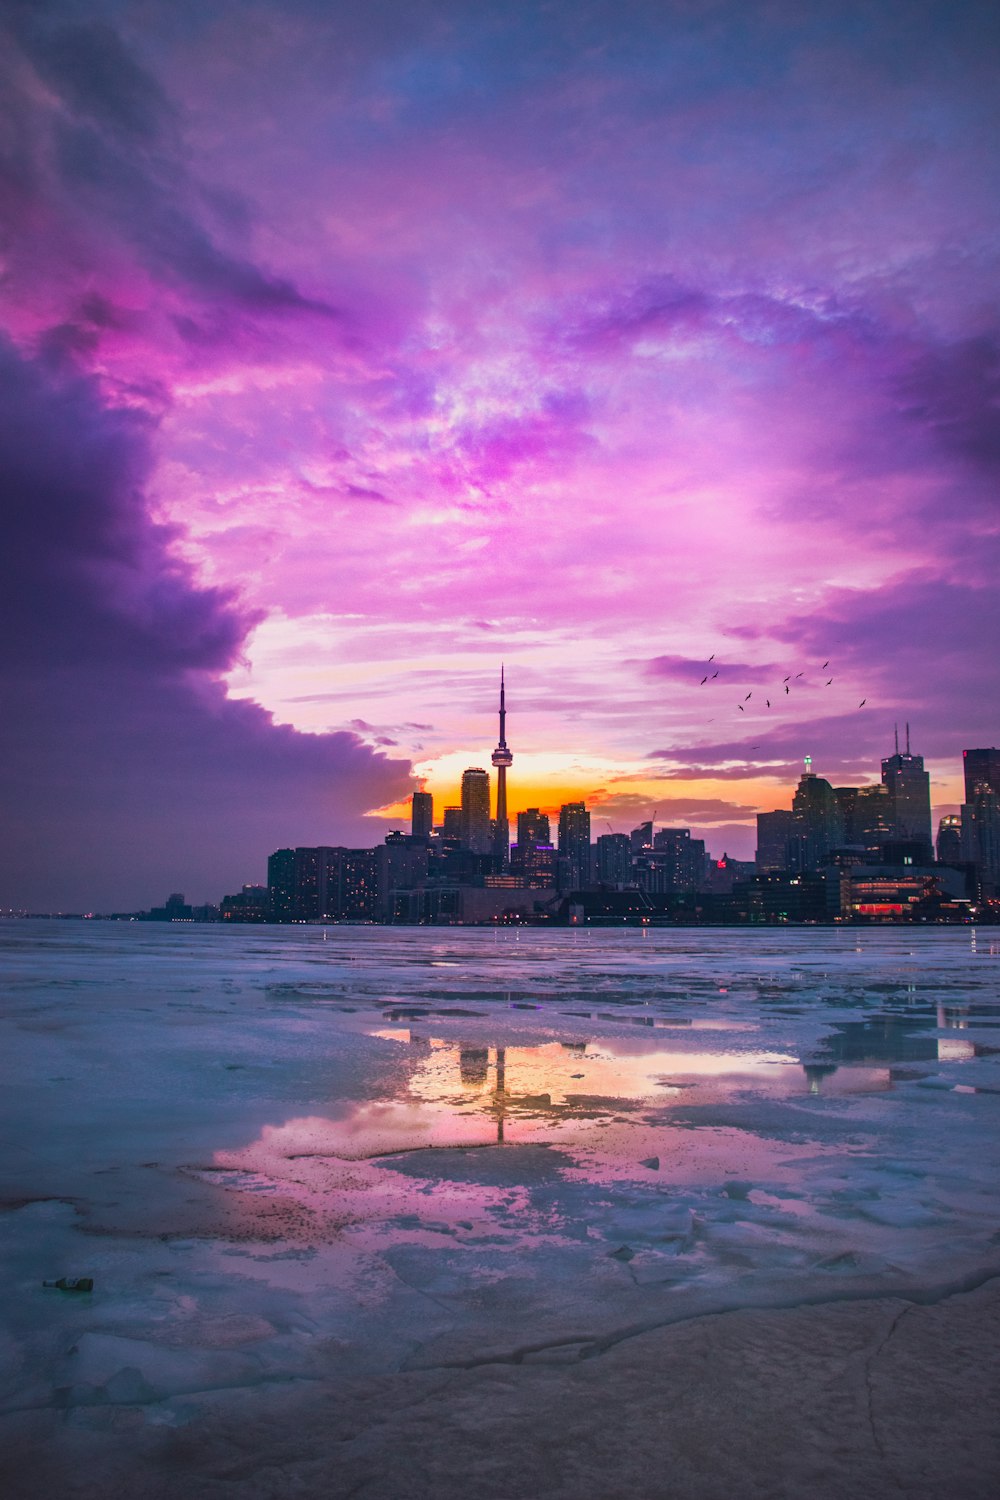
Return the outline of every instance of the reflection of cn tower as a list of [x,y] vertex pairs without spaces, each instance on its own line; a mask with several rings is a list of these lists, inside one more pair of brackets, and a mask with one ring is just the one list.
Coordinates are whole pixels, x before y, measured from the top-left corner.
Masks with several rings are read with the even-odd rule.
[[504,670],[502,665],[501,672],[499,718],[499,742],[492,754],[492,764],[497,770],[497,792],[496,815],[493,850],[497,874],[508,872],[510,865],[509,829],[506,788],[506,770],[512,763],[512,754],[506,744],[505,731],[506,708],[505,703]]

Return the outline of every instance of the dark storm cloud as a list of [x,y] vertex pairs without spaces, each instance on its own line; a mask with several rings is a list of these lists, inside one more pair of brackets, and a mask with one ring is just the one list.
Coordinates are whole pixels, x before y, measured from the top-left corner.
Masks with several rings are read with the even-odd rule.
[[[19,209],[62,200],[64,212],[104,235],[113,232],[134,249],[147,267],[212,306],[208,322],[184,314],[175,321],[182,335],[203,341],[221,336],[227,308],[261,316],[299,312],[337,321],[341,314],[324,299],[306,295],[287,278],[270,274],[223,241],[238,223],[245,230],[250,210],[227,195],[203,188],[190,169],[178,114],[152,73],[138,61],[115,30],[104,22],[61,21],[58,8],[15,7],[7,17],[9,54],[3,82],[12,120],[20,122],[20,129],[5,130],[7,145],[2,173]],[[27,86],[23,66],[26,61],[48,88],[44,91]],[[58,258],[61,247],[45,244],[45,256]]]
[[150,468],[151,419],[104,406],[91,379],[21,358],[6,346],[0,348],[0,493],[5,542],[0,554],[0,676],[5,706],[0,733],[6,827],[0,851],[0,905],[131,907],[160,898],[165,884],[218,898],[226,887],[263,877],[267,853],[279,844],[330,841],[332,827],[349,827],[356,843],[372,841],[357,813],[403,795],[409,787],[407,762],[383,758],[353,734],[306,735],[278,725],[258,705],[228,699],[218,676],[236,660],[251,620],[228,592],[199,586],[168,550],[173,532],[148,520],[143,486]]
[[992,471],[1000,470],[1000,334],[990,333],[927,352],[899,382],[906,415],[931,430],[948,450]]

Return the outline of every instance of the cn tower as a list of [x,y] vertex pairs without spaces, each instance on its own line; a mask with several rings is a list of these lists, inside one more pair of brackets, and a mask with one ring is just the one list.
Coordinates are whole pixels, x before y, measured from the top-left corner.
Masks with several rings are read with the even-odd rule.
[[499,714],[499,742],[492,754],[492,765],[497,768],[497,792],[496,815],[493,851],[498,874],[508,872],[510,863],[509,834],[506,787],[506,770],[512,763],[512,754],[506,743],[505,730],[506,709],[505,704],[504,670],[502,665],[501,672]]

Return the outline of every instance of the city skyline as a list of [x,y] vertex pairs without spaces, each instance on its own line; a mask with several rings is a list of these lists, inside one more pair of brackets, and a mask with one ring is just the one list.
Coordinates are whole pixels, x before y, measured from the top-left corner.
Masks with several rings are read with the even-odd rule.
[[731,852],[751,853],[755,812],[785,805],[806,752],[835,784],[852,784],[885,753],[894,723],[912,722],[939,813],[962,805],[961,749],[996,743],[1000,680],[998,459],[1000,34],[994,5],[778,3],[475,6],[466,1],[255,5],[59,0],[3,13],[5,271],[0,302],[0,653],[1,905],[114,907],[182,887],[217,892],[284,841],[376,842],[421,783],[438,793],[492,758],[497,663],[516,686],[518,807],[584,803],[618,829],[659,812]]

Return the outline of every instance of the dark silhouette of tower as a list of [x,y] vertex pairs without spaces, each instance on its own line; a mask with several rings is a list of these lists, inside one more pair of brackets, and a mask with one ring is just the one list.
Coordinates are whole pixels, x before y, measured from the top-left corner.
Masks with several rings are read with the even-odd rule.
[[507,745],[505,734],[505,721],[506,720],[504,670],[502,665],[501,672],[499,713],[499,741],[492,755],[492,764],[497,770],[497,797],[493,849],[497,872],[508,872],[510,865],[509,828],[506,787],[506,770],[512,763],[512,754]]

